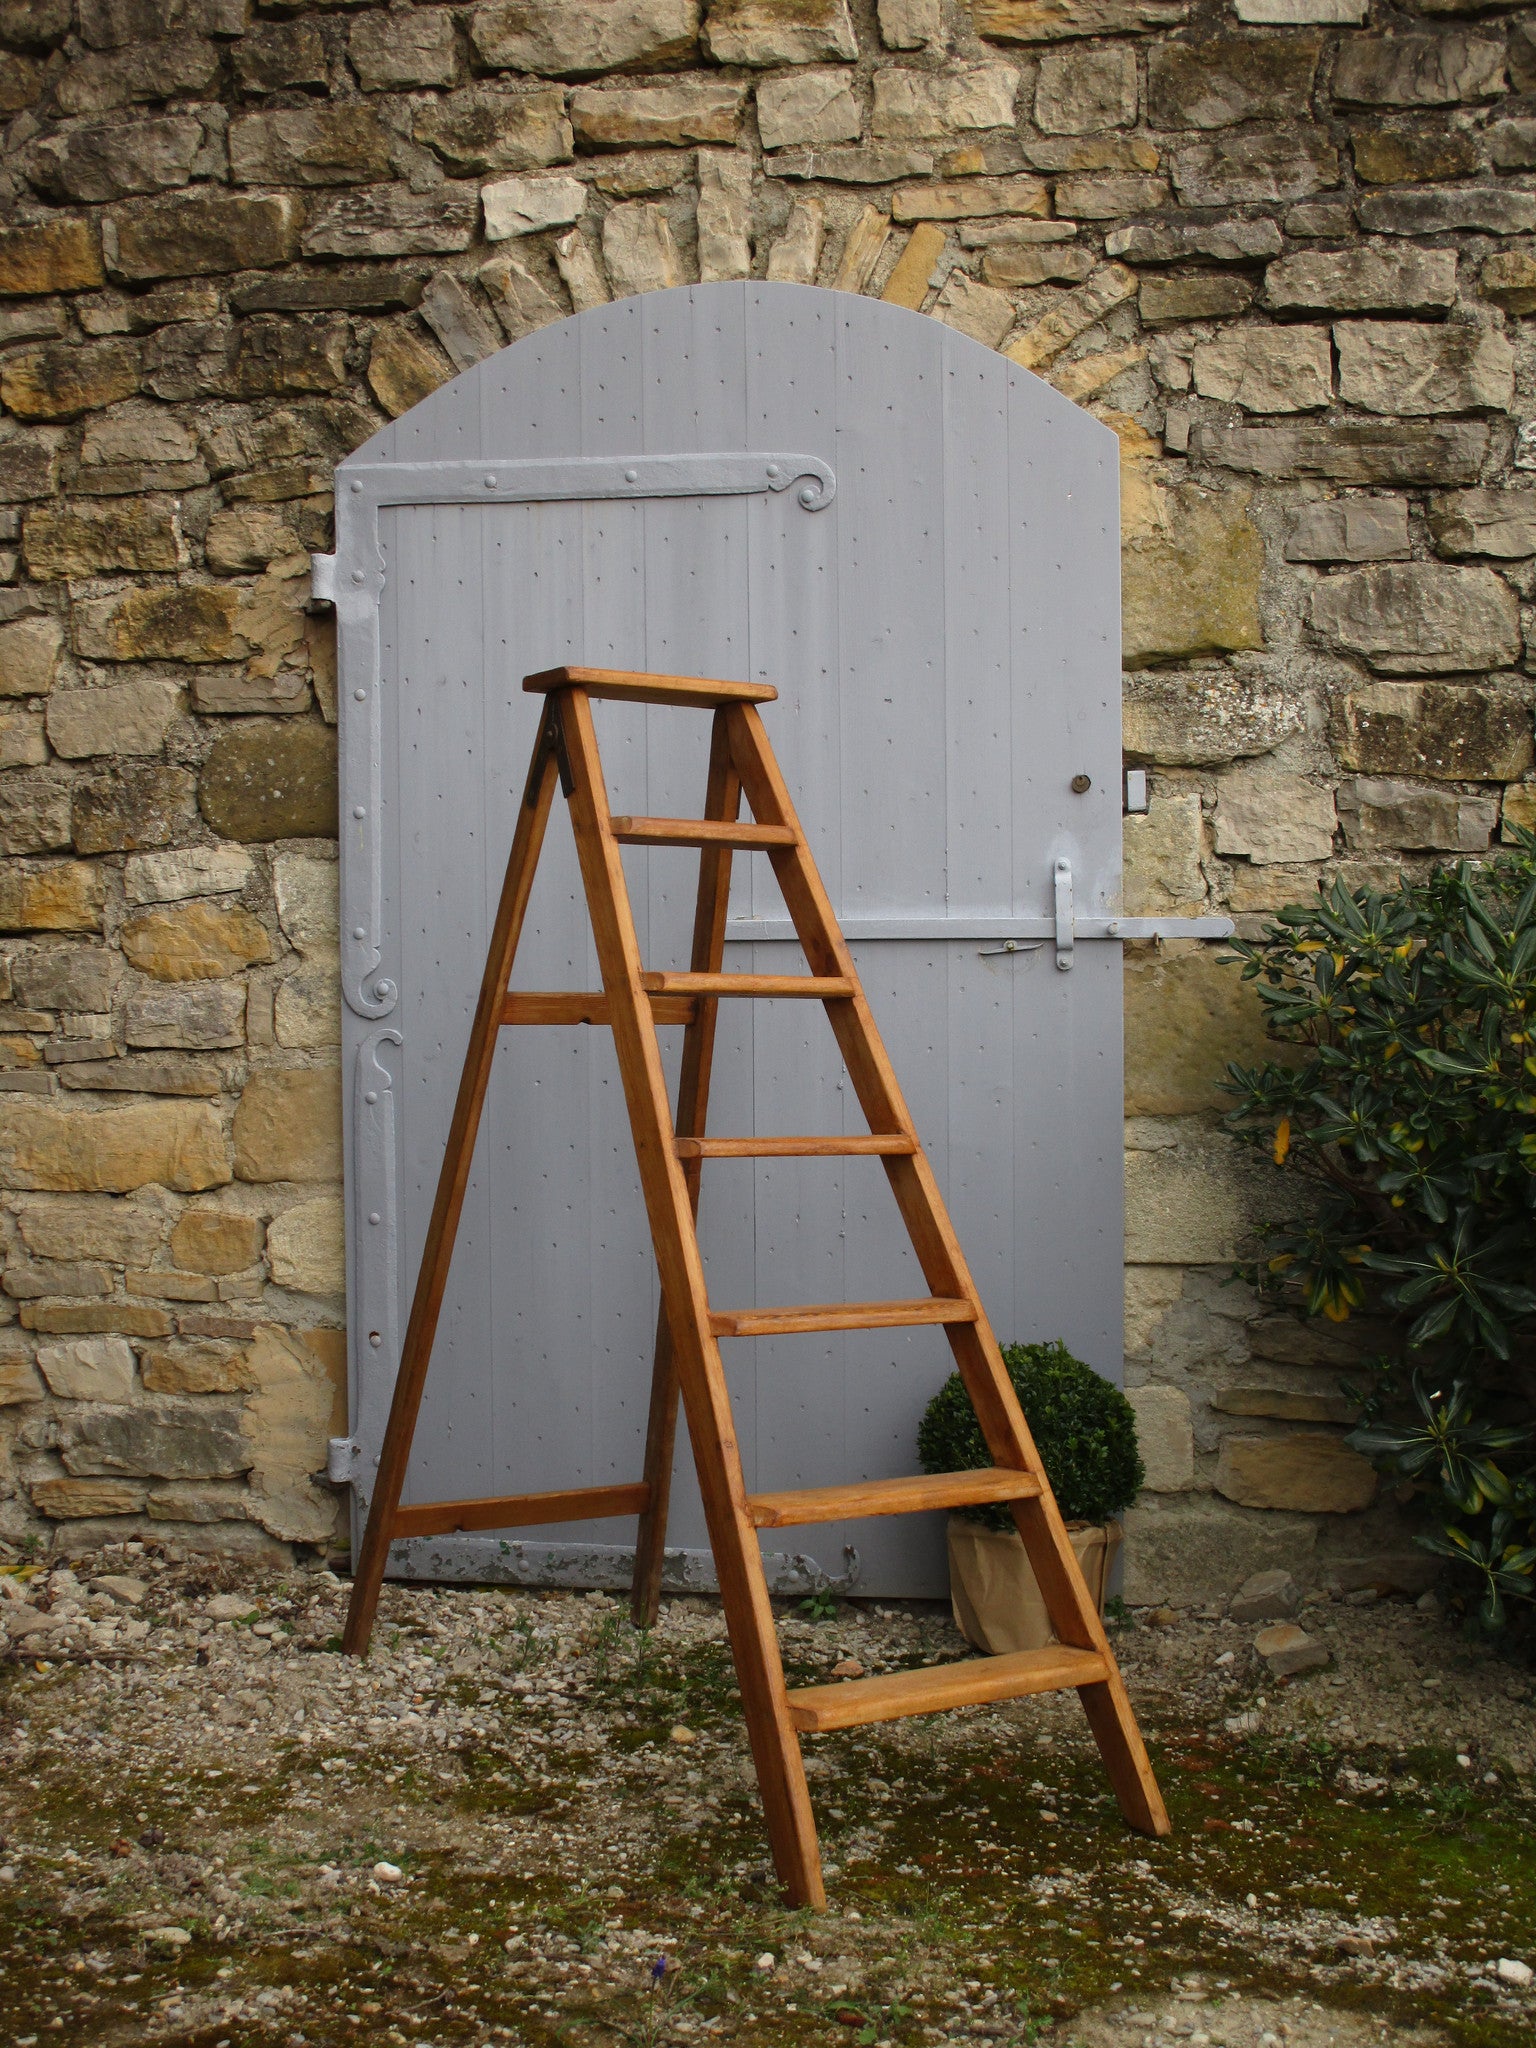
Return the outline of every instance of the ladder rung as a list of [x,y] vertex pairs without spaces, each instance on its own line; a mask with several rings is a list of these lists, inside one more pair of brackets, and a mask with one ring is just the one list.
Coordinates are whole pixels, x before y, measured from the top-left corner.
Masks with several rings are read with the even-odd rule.
[[902,1132],[843,1136],[787,1136],[708,1138],[679,1138],[676,1142],[677,1157],[684,1160],[759,1157],[813,1157],[911,1155],[917,1151],[916,1139]]
[[748,1513],[755,1527],[774,1528],[870,1516],[893,1515],[1037,1497],[1042,1490],[1038,1478],[1028,1471],[984,1468],[936,1475],[920,1475],[753,1495],[748,1497]]
[[551,1492],[402,1506],[397,1511],[390,1530],[392,1539],[435,1535],[491,1528],[511,1527],[642,1514],[649,1502],[650,1488],[645,1481],[603,1487],[570,1489]]
[[976,1304],[959,1298],[930,1297],[916,1300],[757,1308],[710,1313],[710,1332],[717,1337],[741,1337],[872,1328],[973,1323],[979,1319]]
[[1042,1650],[979,1658],[954,1665],[931,1667],[789,1691],[787,1698],[792,1725],[801,1732],[815,1732],[1095,1684],[1108,1677],[1107,1661],[1096,1652],[1054,1645]]
[[623,843],[692,847],[726,847],[744,849],[793,846],[797,841],[791,827],[742,821],[700,820],[654,817],[621,816],[611,819],[612,837]]
[[851,997],[855,992],[855,984],[847,978],[800,975],[779,976],[767,975],[677,972],[645,972],[640,979],[646,992],[699,996],[736,996],[766,998],[809,998],[823,1001]]
[[[574,1025],[610,1025],[611,1017],[608,997],[600,992],[533,992],[510,992],[504,999],[501,1021],[503,1026]],[[653,1021],[658,1024],[690,1024],[696,1020],[697,1001],[688,997],[651,995],[650,1000]]]
[[592,696],[605,699],[709,708],[738,703],[767,703],[775,700],[778,692],[771,685],[575,666],[564,666],[524,677],[524,692],[545,694],[570,686],[580,687]]

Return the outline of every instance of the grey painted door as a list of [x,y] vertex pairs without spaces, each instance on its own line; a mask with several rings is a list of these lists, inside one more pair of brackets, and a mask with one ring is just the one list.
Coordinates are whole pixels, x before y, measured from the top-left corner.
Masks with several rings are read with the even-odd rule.
[[[1120,836],[1117,456],[1114,435],[1032,376],[940,324],[863,298],[787,285],[734,283],[679,289],[583,313],[483,361],[366,444],[338,470],[338,555],[317,573],[340,613],[353,1481],[364,1506],[536,716],[521,676],[565,661],[772,681],[769,728],[990,1312],[1003,1340],[1059,1337],[1114,1377],[1121,1359],[1121,1006],[1117,908]],[[657,1286],[611,1047],[600,1029],[504,1034],[414,1452],[407,1499],[455,1498],[639,1477]],[[735,1340],[725,1347],[750,1488],[777,1488],[913,1470],[916,1421],[949,1365],[940,1331]],[[713,1162],[705,1170],[701,1231],[713,1298],[721,1307],[922,1292],[877,1160]],[[861,1128],[819,1008],[726,1004],[709,1123],[719,1133]],[[696,815],[702,799],[708,720],[679,710],[599,706],[599,734],[617,810]],[[938,1594],[946,1584],[937,1516],[812,1529],[769,1569],[786,1590],[824,1573],[881,1594]],[[615,1582],[627,1572],[630,1523],[398,1545],[400,1572]],[[569,830],[558,802],[514,985],[553,989],[597,986]],[[625,861],[648,965],[685,965],[696,859],[682,851],[628,849]],[[767,863],[739,856],[728,961],[784,972],[799,966]],[[672,1530],[674,1583],[708,1583],[702,1520],[683,1447]]]

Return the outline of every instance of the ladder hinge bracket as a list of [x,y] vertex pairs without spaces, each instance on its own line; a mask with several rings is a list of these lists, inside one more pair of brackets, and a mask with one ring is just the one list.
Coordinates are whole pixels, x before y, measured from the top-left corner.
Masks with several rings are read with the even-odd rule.
[[1074,949],[1073,895],[1071,863],[1064,857],[1057,857],[1053,870],[1056,967],[1061,971],[1070,971],[1073,965]]
[[569,801],[574,789],[574,780],[559,712],[551,701],[547,706],[538,749],[531,767],[524,798],[525,807],[531,809],[535,806],[545,763],[551,754],[555,757],[563,794]]

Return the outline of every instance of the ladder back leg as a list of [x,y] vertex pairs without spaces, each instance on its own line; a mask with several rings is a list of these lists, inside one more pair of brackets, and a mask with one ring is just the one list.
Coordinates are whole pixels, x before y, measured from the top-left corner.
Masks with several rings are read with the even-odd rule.
[[501,1023],[504,1002],[551,807],[559,767],[546,730],[541,728],[516,826],[412,1302],[343,1635],[345,1653],[363,1655],[368,1646],[447,1279]]
[[618,845],[613,837],[589,702],[575,687],[558,691],[550,705],[562,723],[572,778],[572,819],[656,1256],[697,1472],[776,1869],[791,1903],[819,1908],[826,1902],[815,1830],[798,1737],[791,1723],[774,1623],[756,1532],[751,1523],[729,1396],[717,1343],[709,1330],[709,1307],[688,1190],[676,1152],[668,1095],[653,1021],[641,980],[642,967]]
[[[665,1302],[659,1307],[647,1430],[644,1477],[648,1487],[648,1504],[638,1524],[632,1594],[632,1615],[637,1626],[651,1627],[658,1617],[674,1454],[679,1392],[675,1358]],[[705,1131],[719,998],[701,997],[683,1040],[675,1129],[679,1137],[702,1138]],[[730,844],[704,845],[700,849],[698,894],[690,960],[692,972],[719,972],[722,962],[732,860]],[[739,817],[741,790],[723,714],[715,712],[703,818],[729,825]],[[693,1217],[697,1218],[702,1174],[702,1158],[681,1161]]]

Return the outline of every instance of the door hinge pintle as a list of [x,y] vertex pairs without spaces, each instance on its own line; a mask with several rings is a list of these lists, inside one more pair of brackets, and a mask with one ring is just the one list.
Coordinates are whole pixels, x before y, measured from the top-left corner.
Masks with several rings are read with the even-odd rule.
[[326,1476],[329,1482],[337,1486],[351,1483],[357,1475],[362,1455],[362,1446],[353,1437],[332,1437],[328,1441]]

